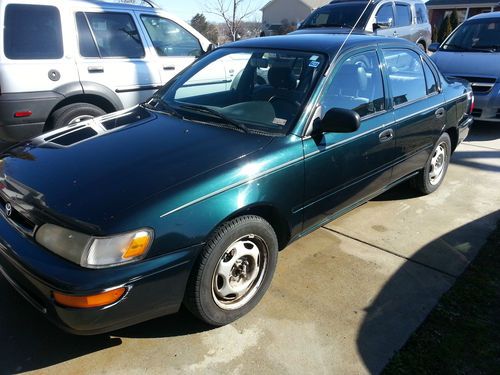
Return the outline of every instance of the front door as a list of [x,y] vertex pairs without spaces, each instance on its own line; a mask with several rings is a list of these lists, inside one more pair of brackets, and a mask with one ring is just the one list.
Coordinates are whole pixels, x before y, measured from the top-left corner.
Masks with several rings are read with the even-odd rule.
[[78,69],[84,90],[88,82],[95,83],[114,92],[119,98],[125,108],[142,102],[149,98],[161,85],[160,77],[156,65],[150,57],[150,51],[146,49],[132,14],[120,12],[104,11],[100,12],[76,12],[76,19],[79,37],[79,46],[80,56],[77,61]]
[[336,70],[321,101],[321,112],[325,113],[332,108],[346,108],[358,112],[361,117],[361,126],[355,133],[327,133],[316,135],[304,140],[305,160],[305,187],[304,228],[329,220],[335,215],[386,186],[390,179],[395,144],[393,127],[394,123],[393,111],[388,111],[378,53],[374,50],[353,54],[343,61]]

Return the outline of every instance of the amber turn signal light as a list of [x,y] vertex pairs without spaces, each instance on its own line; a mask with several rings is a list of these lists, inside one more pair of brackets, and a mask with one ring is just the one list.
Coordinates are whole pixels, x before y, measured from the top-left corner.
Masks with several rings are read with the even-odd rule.
[[122,288],[115,289],[97,294],[93,295],[83,296],[76,296],[68,295],[58,292],[54,291],[53,294],[55,301],[61,305],[69,307],[78,308],[86,308],[99,307],[109,305],[116,302],[124,295],[126,291],[126,287],[120,287]]
[[122,257],[125,259],[136,257],[143,255],[148,248],[150,241],[150,236],[148,232],[142,231],[137,233],[131,241],[128,246],[124,251]]

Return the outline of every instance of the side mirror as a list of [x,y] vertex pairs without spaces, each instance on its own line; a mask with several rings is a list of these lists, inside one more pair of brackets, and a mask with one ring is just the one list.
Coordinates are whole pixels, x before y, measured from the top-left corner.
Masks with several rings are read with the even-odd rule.
[[319,126],[319,131],[324,132],[347,133],[355,132],[359,129],[361,120],[360,115],[356,112],[352,110],[340,108],[332,108],[327,112],[321,120]]
[[431,52],[436,52],[439,48],[440,43],[435,42],[433,43],[432,43],[428,46],[428,50]]
[[394,19],[390,18],[384,21],[378,21],[373,24],[373,30],[375,31],[378,29],[387,29],[393,27],[393,20]]

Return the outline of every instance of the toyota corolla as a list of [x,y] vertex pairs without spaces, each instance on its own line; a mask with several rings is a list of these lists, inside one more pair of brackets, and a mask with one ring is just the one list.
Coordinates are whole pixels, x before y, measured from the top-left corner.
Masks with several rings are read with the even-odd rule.
[[[241,41],[215,50],[185,70],[147,102],[136,107],[48,133],[10,148],[0,159],[0,269],[8,281],[41,312],[65,330],[83,335],[112,330],[177,311],[183,303],[195,316],[214,326],[227,324],[247,313],[257,304],[270,285],[279,251],[295,240],[405,180],[412,180],[416,188],[424,194],[433,193],[443,181],[452,152],[467,134],[471,119],[472,93],[465,81],[445,79],[416,44],[401,40],[345,33],[321,32]],[[222,79],[217,69],[227,59],[239,62],[236,69]]]

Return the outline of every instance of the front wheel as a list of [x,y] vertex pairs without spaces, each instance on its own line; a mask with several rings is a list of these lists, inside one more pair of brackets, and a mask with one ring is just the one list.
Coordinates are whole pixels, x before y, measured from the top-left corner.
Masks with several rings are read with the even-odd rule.
[[423,170],[415,177],[414,182],[415,187],[423,194],[427,195],[437,190],[441,184],[447,171],[451,155],[451,143],[449,135],[447,133],[443,133],[438,140]]
[[275,232],[269,223],[259,216],[242,216],[225,223],[220,226],[205,246],[188,282],[184,303],[193,314],[210,325],[219,326],[230,323],[244,315],[257,305],[270,285],[277,264],[278,244]]

